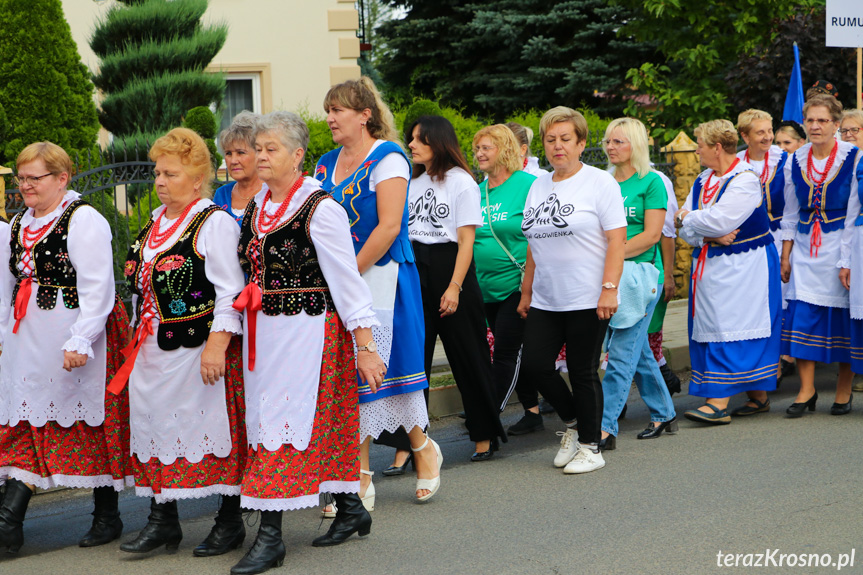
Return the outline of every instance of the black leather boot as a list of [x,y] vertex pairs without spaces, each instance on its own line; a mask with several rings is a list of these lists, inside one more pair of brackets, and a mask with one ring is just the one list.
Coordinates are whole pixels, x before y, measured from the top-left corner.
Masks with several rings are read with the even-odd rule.
[[182,538],[182,532],[178,517],[177,502],[173,501],[158,504],[155,499],[151,499],[151,510],[147,524],[135,539],[123,543],[119,548],[123,551],[133,553],[147,553],[163,545],[169,550],[176,550]]
[[326,534],[315,539],[312,544],[314,547],[331,546],[341,544],[355,532],[360,536],[369,535],[372,522],[371,516],[364,506],[358,494],[354,493],[349,494],[341,493],[333,495],[337,506],[337,512],[336,517]]
[[17,553],[23,543],[23,523],[28,505],[32,495],[31,489],[23,482],[9,478],[6,483],[6,491],[0,509],[0,548],[6,547],[9,554]]
[[253,545],[243,558],[230,570],[231,575],[252,575],[262,573],[274,567],[282,567],[286,553],[281,531],[282,511],[262,511],[260,527],[257,536]]
[[98,487],[93,490],[94,506],[92,527],[79,542],[79,547],[94,547],[109,543],[119,538],[122,534],[123,526],[118,507],[118,492],[111,487]]
[[221,555],[241,546],[246,536],[245,528],[240,508],[240,495],[234,496],[223,496],[221,505],[215,520],[215,524],[206,539],[193,550],[193,555],[197,557],[205,557]]
[[679,378],[670,368],[667,363],[660,366],[660,370],[670,394],[679,393],[681,392],[681,382]]

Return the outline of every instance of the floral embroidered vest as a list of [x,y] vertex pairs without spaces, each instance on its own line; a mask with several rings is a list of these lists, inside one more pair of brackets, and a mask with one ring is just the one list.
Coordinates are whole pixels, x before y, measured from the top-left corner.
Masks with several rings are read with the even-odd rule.
[[[91,207],[87,203],[79,199],[71,202],[59,217],[52,230],[34,246],[32,255],[35,272],[34,279],[38,286],[36,297],[38,308],[45,310],[55,309],[58,291],[62,294],[63,305],[67,308],[74,309],[80,307],[77,289],[77,274],[70,261],[67,242],[69,223],[75,211],[84,206]],[[26,251],[20,239],[22,230],[21,221],[24,213],[18,213],[11,222],[11,254],[9,264],[11,273],[18,278],[10,302],[14,306],[21,281],[26,277],[18,268],[18,264]]]
[[[221,208],[215,205],[206,208],[194,216],[178,240],[166,250],[159,253],[153,260],[149,278],[150,288],[155,296],[155,306],[159,321],[157,340],[160,349],[168,351],[184,347],[191,348],[200,346],[207,340],[212,323],[215,304],[215,288],[205,275],[205,259],[197,250],[198,235],[206,219]],[[149,232],[155,221],[151,218],[139,235],[128,254],[124,272],[131,292],[138,296],[136,315],[139,324],[143,308],[143,292],[138,286],[142,283],[143,265],[143,252]]]
[[274,316],[281,314],[295,315],[304,310],[309,315],[316,316],[328,310],[335,311],[335,306],[318,261],[316,251],[312,242],[309,229],[312,215],[322,200],[332,197],[327,193],[319,190],[312,193],[295,214],[274,230],[258,239],[257,220],[260,209],[253,199],[248,205],[243,218],[238,250],[241,267],[251,282],[258,285],[262,293],[262,310],[265,315]]
[[[740,225],[739,230],[734,242],[727,246],[710,244],[707,257],[712,257],[723,255],[737,254],[768,245],[774,242],[771,234],[770,219],[764,199],[749,217]],[[692,210],[697,210],[701,208],[701,200],[703,188],[703,178],[697,177],[692,189]],[[740,173],[728,178],[719,191],[714,204],[720,202],[731,181],[744,172]],[[701,247],[693,251],[693,257],[697,258],[701,251]]]

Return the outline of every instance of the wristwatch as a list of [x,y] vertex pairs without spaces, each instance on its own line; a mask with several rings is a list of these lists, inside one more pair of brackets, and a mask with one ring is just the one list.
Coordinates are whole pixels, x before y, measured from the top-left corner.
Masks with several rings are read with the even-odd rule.
[[377,348],[375,340],[371,340],[364,346],[358,346],[357,349],[359,351],[367,351],[371,353],[377,353]]
[[607,289],[617,289],[617,286],[611,282],[606,282],[602,284],[602,288]]

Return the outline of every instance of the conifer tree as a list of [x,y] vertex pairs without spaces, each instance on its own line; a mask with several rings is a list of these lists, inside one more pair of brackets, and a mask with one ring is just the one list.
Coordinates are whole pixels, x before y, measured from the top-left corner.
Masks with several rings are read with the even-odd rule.
[[221,103],[225,90],[224,76],[203,71],[223,46],[227,35],[227,25],[204,26],[201,21],[208,4],[208,0],[120,0],[97,25],[89,44],[101,60],[99,73],[94,77],[94,83],[105,95],[99,116],[102,125],[116,136],[157,135],[179,125],[185,112],[195,107]]
[[80,149],[87,149],[94,145],[99,128],[93,96],[93,86],[89,79],[89,72],[82,62],[68,24],[65,20],[60,0],[0,0],[0,107],[6,118],[0,118],[0,131],[6,132],[0,143],[0,164],[10,165],[24,147],[36,141],[51,141],[71,152]]

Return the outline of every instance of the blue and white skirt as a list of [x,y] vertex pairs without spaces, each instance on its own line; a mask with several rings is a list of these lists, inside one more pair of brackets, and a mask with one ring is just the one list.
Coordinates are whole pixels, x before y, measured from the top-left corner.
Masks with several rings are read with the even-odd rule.
[[838,362],[849,363],[851,359],[851,321],[849,309],[815,305],[797,300],[789,300],[782,332],[782,354],[799,359],[828,363]]

